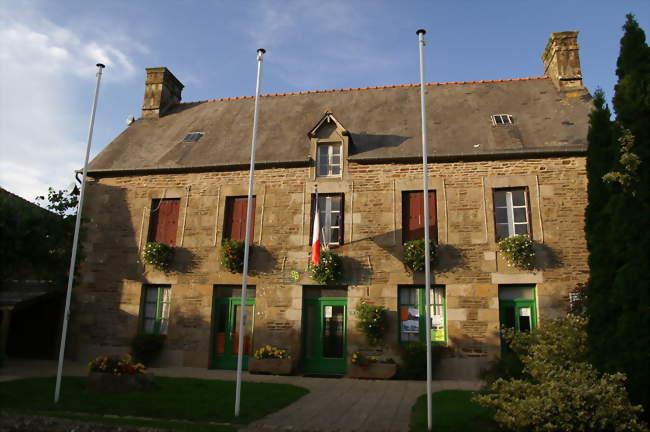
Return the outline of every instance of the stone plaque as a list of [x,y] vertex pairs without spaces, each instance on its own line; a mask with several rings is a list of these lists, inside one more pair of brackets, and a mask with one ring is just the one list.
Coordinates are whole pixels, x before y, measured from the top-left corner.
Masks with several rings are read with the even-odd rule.
[[486,297],[475,297],[463,296],[459,298],[459,308],[474,309],[487,309],[489,306],[489,299]]

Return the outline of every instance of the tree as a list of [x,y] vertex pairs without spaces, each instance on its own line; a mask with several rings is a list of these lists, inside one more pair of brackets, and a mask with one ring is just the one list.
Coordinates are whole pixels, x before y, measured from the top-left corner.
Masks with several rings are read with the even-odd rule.
[[483,406],[495,409],[495,420],[506,430],[529,431],[645,431],[647,427],[637,418],[642,407],[630,405],[624,386],[626,375],[619,373],[610,374],[598,372],[588,361],[586,319],[569,314],[566,318],[553,320],[531,332],[516,332],[512,329],[505,330],[504,336],[513,352],[519,357],[524,366],[522,377],[507,379],[499,378],[489,386],[490,393],[478,396],[474,399]]
[[644,33],[632,15],[628,15],[621,41],[621,49],[617,64],[618,81],[613,101],[616,118],[613,122],[602,92],[597,91],[594,99],[595,109],[590,115],[589,148],[587,156],[588,204],[585,215],[585,227],[589,253],[590,278],[587,290],[587,307],[590,356],[595,365],[603,372],[624,372],[629,378],[627,385],[632,401],[643,404],[647,414],[649,405],[648,390],[650,386],[648,367],[650,355],[650,311],[648,307],[650,280],[646,271],[650,259],[650,156],[650,52]]

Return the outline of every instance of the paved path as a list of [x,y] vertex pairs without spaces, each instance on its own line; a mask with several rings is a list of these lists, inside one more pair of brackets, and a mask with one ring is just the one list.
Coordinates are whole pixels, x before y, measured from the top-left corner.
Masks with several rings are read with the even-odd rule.
[[[251,375],[246,372],[243,376],[244,381],[280,383],[286,383],[306,388],[311,392],[291,405],[247,426],[246,431],[407,431],[411,409],[417,398],[426,392],[426,385],[424,381],[372,380],[361,380],[342,378],[313,378],[294,376]],[[56,363],[51,361],[29,361],[10,361],[6,368],[0,369],[0,381],[23,377],[46,376],[56,375]],[[224,370],[210,370],[199,368],[169,367],[171,368],[151,368],[152,372],[159,376],[184,377],[231,380],[235,380],[235,372]],[[433,391],[449,389],[477,390],[480,386],[480,382],[472,381],[433,381]],[[85,376],[87,372],[85,364],[76,362],[65,362],[64,375]]]

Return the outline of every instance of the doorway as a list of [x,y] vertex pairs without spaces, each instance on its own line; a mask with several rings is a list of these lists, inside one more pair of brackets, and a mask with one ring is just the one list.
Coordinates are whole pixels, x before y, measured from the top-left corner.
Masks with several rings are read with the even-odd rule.
[[[347,362],[347,290],[319,290],[318,297],[308,296],[310,290],[306,288],[303,300],[303,336],[302,371],[308,373],[331,374],[345,374]],[[338,297],[320,296],[329,294],[325,291],[343,291],[330,293]]]
[[[513,328],[517,331],[530,331],[536,327],[537,323],[535,295],[535,285],[499,285],[499,306],[500,324],[501,328]],[[502,351],[507,350],[507,345],[502,338],[501,343]]]
[[247,292],[246,305],[242,308],[241,297],[241,287],[215,286],[214,292],[213,313],[212,363],[212,368],[221,369],[237,369],[239,334],[239,322],[242,311],[245,311],[243,355],[243,369],[248,369],[248,357],[252,354],[255,304],[255,287],[248,287]]

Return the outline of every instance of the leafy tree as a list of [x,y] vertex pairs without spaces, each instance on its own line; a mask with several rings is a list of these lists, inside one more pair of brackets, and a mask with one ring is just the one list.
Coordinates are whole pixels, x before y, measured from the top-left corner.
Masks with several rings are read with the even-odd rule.
[[601,91],[595,93],[595,108],[590,117],[589,148],[587,157],[588,193],[589,202],[585,217],[587,242],[589,250],[590,279],[587,290],[587,314],[590,318],[588,330],[591,359],[600,370],[607,372],[624,372],[630,378],[627,384],[632,400],[649,407],[648,389],[650,385],[648,366],[650,355],[650,310],[648,306],[650,279],[646,274],[650,260],[650,150],[650,49],[645,40],[645,34],[632,15],[628,15],[621,41],[621,49],[617,64],[618,81],[613,101],[616,118],[613,122]]
[[492,383],[487,394],[476,397],[476,401],[483,406],[495,409],[495,419],[505,430],[526,431],[641,431],[647,430],[637,416],[643,409],[639,406],[632,406],[628,400],[624,385],[626,379],[624,373],[601,374],[588,361],[586,319],[572,314],[565,318],[554,320],[531,332],[516,332],[511,329],[506,330],[504,336],[511,348],[524,364],[522,377],[505,380],[501,378]]
[[[76,207],[77,197],[65,191],[56,191],[50,187],[48,194],[48,208],[54,212],[43,209],[4,190],[0,194],[0,231],[2,235],[2,248],[0,248],[0,280],[25,280],[30,279],[51,280],[58,284],[64,283],[66,279],[75,220],[71,209]],[[36,201],[43,201],[45,197],[39,197]]]

